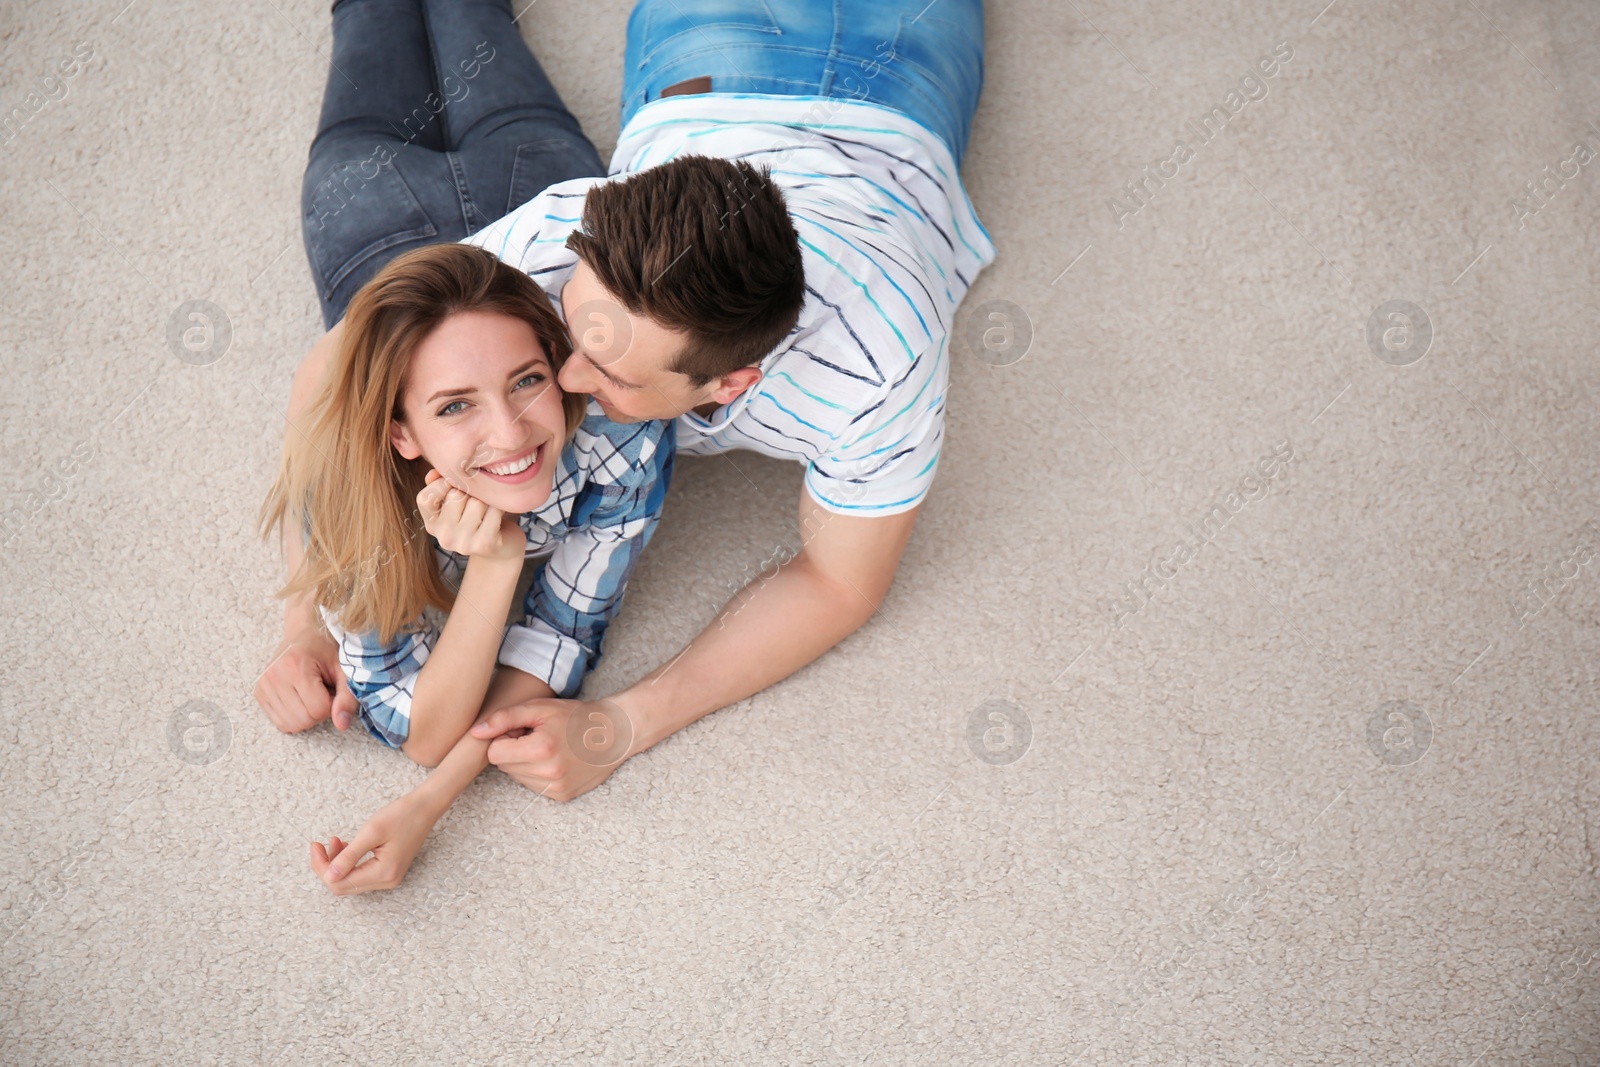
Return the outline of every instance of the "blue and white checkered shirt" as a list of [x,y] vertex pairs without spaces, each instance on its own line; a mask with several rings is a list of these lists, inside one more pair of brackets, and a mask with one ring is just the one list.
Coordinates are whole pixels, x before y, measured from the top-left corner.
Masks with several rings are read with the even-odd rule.
[[[558,696],[572,697],[600,656],[606,626],[617,611],[638,556],[654,533],[671,476],[675,434],[673,422],[615,423],[591,400],[584,421],[559,455],[550,498],[541,509],[517,517],[527,537],[526,556],[548,555],[524,598],[524,621],[508,625],[496,660],[548,682]],[[339,646],[339,659],[359,706],[359,717],[376,737],[392,747],[400,747],[408,736],[415,682],[444,626],[437,612],[428,611],[413,632],[402,632],[385,645],[375,633],[346,633],[325,609],[322,618]],[[442,573],[453,586],[458,586],[468,558],[435,546]]]

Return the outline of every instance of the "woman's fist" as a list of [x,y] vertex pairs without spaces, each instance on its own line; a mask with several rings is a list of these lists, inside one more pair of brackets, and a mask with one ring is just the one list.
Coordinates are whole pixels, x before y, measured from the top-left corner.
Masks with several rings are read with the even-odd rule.
[[515,518],[448,484],[436,469],[430,469],[426,477],[427,483],[417,496],[417,504],[426,529],[447,551],[462,555],[501,559],[522,559],[526,546],[525,535]]

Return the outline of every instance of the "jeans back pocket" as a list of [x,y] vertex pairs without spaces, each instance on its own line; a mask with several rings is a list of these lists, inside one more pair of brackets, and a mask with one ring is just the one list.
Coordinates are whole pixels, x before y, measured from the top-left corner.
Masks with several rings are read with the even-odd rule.
[[509,214],[554,184],[576,178],[604,176],[606,172],[588,141],[551,138],[521,144],[516,147],[505,213]]
[[378,252],[412,240],[436,236],[438,232],[407,183],[393,165],[393,152],[380,164],[377,151],[366,160],[344,160],[332,166],[322,180],[313,186],[308,179],[303,198],[303,238],[316,272],[323,300],[331,299],[340,282]]

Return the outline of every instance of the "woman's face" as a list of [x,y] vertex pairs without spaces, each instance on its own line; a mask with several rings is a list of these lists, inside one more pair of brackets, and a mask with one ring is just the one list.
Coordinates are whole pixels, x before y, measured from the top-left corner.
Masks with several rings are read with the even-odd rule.
[[519,514],[539,509],[551,494],[553,471],[566,437],[566,418],[560,390],[548,358],[532,327],[526,321],[496,312],[468,311],[451,314],[420,343],[414,352],[402,396],[404,419],[391,421],[390,436],[395,449],[407,459],[425,458],[450,484],[507,513]]

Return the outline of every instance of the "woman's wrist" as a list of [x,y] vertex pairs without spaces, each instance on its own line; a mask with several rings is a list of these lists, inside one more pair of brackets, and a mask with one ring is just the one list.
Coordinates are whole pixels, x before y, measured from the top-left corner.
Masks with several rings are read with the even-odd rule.
[[524,551],[520,548],[515,555],[509,555],[503,556],[470,554],[467,558],[469,567],[476,563],[479,569],[513,571],[520,574],[524,558]]
[[432,821],[437,821],[466,787],[488,764],[488,743],[467,734],[462,737],[422,784],[411,793],[423,813]]
[[312,635],[322,630],[321,619],[312,597],[309,593],[302,593],[288,599],[285,604],[283,629],[285,638]]

